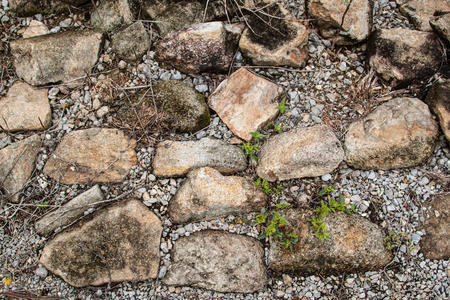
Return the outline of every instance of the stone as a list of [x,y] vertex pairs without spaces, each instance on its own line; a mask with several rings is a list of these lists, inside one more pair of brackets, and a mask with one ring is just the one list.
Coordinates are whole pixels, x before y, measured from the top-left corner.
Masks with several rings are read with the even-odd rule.
[[395,28],[393,29],[384,29],[378,30],[372,34],[369,40],[368,50],[369,64],[383,79],[389,82],[395,87],[399,87],[404,86],[414,81],[425,79],[435,74],[441,65],[442,57],[442,48],[436,34],[401,28]]
[[90,285],[101,285],[106,283],[128,281],[141,281],[157,277],[160,259],[159,250],[162,227],[161,222],[156,215],[146,208],[140,201],[132,199],[115,204],[97,212],[89,219],[78,222],[73,227],[58,234],[44,246],[40,260],[41,264],[71,285],[77,287],[82,287]]
[[136,141],[127,137],[122,131],[117,129],[95,128],[73,131],[65,135],[56,149],[50,156],[43,169],[44,174],[64,184],[84,183],[95,182],[121,182],[128,174],[132,166],[137,164],[137,158],[134,149],[136,145]]
[[309,31],[303,24],[299,22],[284,8],[279,4],[274,3],[269,6],[265,5],[264,14],[258,12],[250,15],[248,22],[249,27],[245,29],[239,42],[239,47],[243,55],[251,59],[254,65],[259,65],[284,66],[300,67],[304,66],[308,58],[307,42],[308,42]]
[[100,31],[105,32],[111,32],[115,31],[119,29],[123,26],[131,24],[134,20],[138,7],[138,1],[134,0],[102,0],[100,3],[91,14],[91,26]]
[[366,117],[351,124],[345,138],[346,163],[351,166],[357,169],[380,169],[384,170],[416,166],[426,162],[433,152],[435,141],[438,135],[438,128],[426,104],[416,98],[412,98],[402,97],[393,99],[381,105]]
[[147,52],[150,47],[151,43],[150,38],[142,22],[138,21],[114,34],[111,39],[111,46],[113,51],[121,58],[127,61],[135,61],[141,59]]
[[443,194],[435,197],[433,202],[429,211],[429,218],[425,220],[424,227],[426,234],[422,238],[420,243],[421,249],[425,257],[432,260],[448,260],[450,257],[450,194]]
[[34,135],[25,139],[10,145],[0,150],[0,181],[2,190],[11,201],[15,202],[19,199],[20,193],[30,176],[35,167],[35,162],[42,143],[39,135]]
[[310,127],[301,127],[270,137],[262,147],[260,152],[258,165],[256,170],[259,177],[269,181],[287,180],[288,179],[321,176],[331,172],[338,167],[344,158],[344,152],[339,141],[331,129],[325,125],[317,125]]
[[269,250],[269,268],[278,273],[293,273],[303,276],[320,273],[325,275],[334,274],[362,272],[380,269],[391,261],[392,255],[384,246],[384,235],[382,229],[365,218],[355,214],[349,214],[342,212],[329,213],[322,219],[329,237],[323,241],[314,235],[316,231],[311,224],[311,219],[315,214],[311,211],[290,209],[282,214],[293,229],[293,233],[298,236],[298,242],[294,244],[292,251],[271,238]]
[[43,35],[50,33],[50,32],[45,24],[41,22],[36,20],[32,20],[29,25],[24,32],[22,36],[24,37],[22,38],[28,38],[36,36]]
[[431,109],[437,116],[439,120],[441,128],[444,134],[448,141],[450,141],[450,80],[448,79],[443,81],[439,81],[435,82],[429,91],[425,100],[425,101]]
[[98,185],[93,186],[93,187],[77,196],[60,207],[47,214],[35,223],[35,229],[40,235],[47,236],[60,227],[64,227],[69,225],[83,215],[86,210],[97,207],[103,199],[103,194]]
[[408,18],[414,25],[418,30],[423,31],[431,31],[430,21],[432,18],[440,13],[450,11],[450,2],[447,0],[395,0],[399,6],[400,12]]
[[71,9],[71,6],[77,6],[85,3],[90,0],[81,0],[77,1],[69,0],[65,1],[57,0],[9,0],[9,6],[14,16],[21,17],[28,17],[32,16],[36,14],[42,14],[46,15],[56,13],[54,14],[70,13]]
[[312,0],[308,2],[308,14],[317,21],[320,33],[325,39],[330,39],[338,45],[345,45],[358,43],[367,39],[371,31],[372,17],[372,9],[370,0],[354,0],[350,1],[344,0]]
[[432,27],[443,40],[450,44],[450,13],[446,13],[446,14],[439,16],[436,17],[431,20],[430,23]]
[[174,196],[170,201],[168,209],[169,215],[173,223],[178,224],[210,220],[220,217],[225,217],[229,215],[241,215],[253,212],[259,211],[266,205],[267,199],[267,195],[259,188],[254,186],[253,183],[242,177],[234,176],[222,176],[219,171],[209,167],[194,170],[188,173],[187,178]]
[[164,39],[160,41],[156,49],[156,59],[173,67],[184,73],[193,73],[195,74],[208,71],[227,71],[237,48],[238,39],[241,33],[241,28],[239,25],[227,24],[220,22],[210,22],[208,23],[195,24],[183,30],[171,32]]
[[153,162],[153,174],[157,176],[173,177],[174,176],[183,176],[193,169],[203,167],[213,167],[223,174],[230,174],[244,170],[247,166],[247,159],[243,151],[238,147],[216,139],[207,137],[196,141],[170,141],[168,140],[161,142],[157,145],[156,152]]
[[40,130],[47,129],[51,124],[51,111],[48,99],[48,89],[38,89],[17,80],[9,89],[5,97],[0,99],[0,125],[2,130],[12,132],[26,130]]
[[267,122],[274,119],[277,115],[279,111],[277,107],[281,97],[284,95],[281,87],[260,76],[255,75],[244,68],[240,68],[227,79],[223,81],[209,97],[208,102],[210,108],[214,110],[233,133],[244,140],[250,141],[252,137],[251,132],[259,131]]
[[264,263],[264,249],[259,241],[251,237],[225,232],[210,230],[205,230],[194,233],[187,237],[182,237],[176,241],[171,252],[172,263],[165,278],[163,279],[163,283],[167,285],[184,286],[189,286],[208,289],[220,292],[233,292],[250,293],[264,289],[267,282],[267,276]]
[[38,36],[32,38],[15,40],[10,42],[11,50],[14,60],[17,75],[26,82],[32,85],[43,85],[60,82],[66,83],[75,84],[77,79],[83,78],[88,73],[96,63],[103,39],[103,34],[93,31],[87,30],[81,31],[64,32],[53,34]]

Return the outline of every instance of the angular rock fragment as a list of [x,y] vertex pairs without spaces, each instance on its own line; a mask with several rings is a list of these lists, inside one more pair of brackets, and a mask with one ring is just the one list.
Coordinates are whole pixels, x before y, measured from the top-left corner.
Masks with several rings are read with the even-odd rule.
[[136,12],[138,8],[138,4],[136,0],[102,0],[100,3],[91,14],[91,24],[94,28],[99,30],[103,32],[108,32],[117,30],[121,27],[125,25],[131,24],[134,20]]
[[432,33],[400,28],[378,30],[370,36],[368,48],[369,64],[384,80],[388,81],[395,87],[408,84],[416,80],[424,79],[435,74],[441,65],[442,57],[442,48],[436,35]]
[[45,24],[41,22],[36,20],[32,20],[30,23],[30,24],[26,29],[22,36],[24,37],[22,38],[28,38],[36,36],[43,35],[50,33],[50,32]]
[[150,47],[151,42],[148,34],[142,22],[138,21],[113,35],[111,39],[111,46],[114,52],[121,58],[127,61],[135,61],[141,59],[147,52]]
[[332,40],[339,45],[344,45],[358,43],[366,39],[370,33],[372,22],[372,8],[369,0],[354,0],[350,1],[344,0],[312,0],[308,2],[308,14],[317,21],[321,35],[326,38]]
[[206,167],[191,171],[187,176],[187,179],[179,189],[175,196],[170,201],[168,210],[172,222],[179,224],[213,219],[219,217],[224,217],[230,215],[241,215],[255,211],[259,211],[266,205],[267,197],[260,188],[255,187],[252,183],[242,177],[234,176],[223,176],[216,170],[212,168]]
[[193,234],[188,237],[182,237],[175,242],[174,247],[171,253],[172,260],[172,264],[163,282],[168,285],[185,286],[190,286],[223,292],[235,292],[250,293],[264,289],[267,282],[267,277],[264,262],[264,249],[259,241],[251,237],[217,231],[205,230]]
[[285,214],[286,219],[298,237],[298,241],[291,251],[277,241],[270,239],[269,266],[273,271],[280,273],[294,273],[303,275],[312,274],[339,274],[343,272],[361,272],[380,269],[391,261],[392,254],[384,247],[384,235],[382,231],[377,225],[362,217],[354,214],[347,214],[343,212],[330,213],[322,219],[329,237],[323,241],[314,235],[315,231],[311,224],[312,212],[304,211],[289,210]]
[[79,217],[83,216],[84,212],[90,208],[94,208],[100,204],[98,202],[103,200],[103,194],[98,185],[95,186],[84,192],[57,209],[47,214],[35,223],[35,228],[38,233],[42,235],[47,236],[60,227],[63,227],[69,225]]
[[136,144],[135,140],[129,138],[121,131],[116,129],[96,128],[73,131],[65,135],[60,143],[50,157],[44,167],[43,173],[64,184],[95,182],[121,182],[129,172],[132,166],[137,164],[137,158],[134,149]]
[[441,38],[449,44],[450,44],[450,13],[446,13],[445,15],[439,16],[436,17],[431,20],[430,23],[432,27],[438,34]]
[[450,258],[450,194],[442,194],[444,195],[437,196],[433,202],[429,212],[430,217],[425,222],[424,227],[426,234],[421,240],[421,249],[427,259],[443,259],[445,260]]
[[20,141],[0,150],[0,186],[10,200],[16,202],[19,197],[19,193],[26,183],[35,167],[35,162],[42,143],[38,134],[32,136]]
[[279,99],[284,89],[262,77],[255,75],[244,68],[241,68],[235,72],[227,79],[223,81],[209,97],[208,102],[210,108],[214,110],[233,133],[245,140],[250,141],[252,137],[250,132],[256,132],[269,121],[275,118],[279,111],[277,108]]
[[59,82],[75,84],[77,79],[86,75],[96,63],[102,42],[102,34],[94,31],[84,31],[64,32],[53,34],[38,36],[32,38],[15,40],[10,43],[17,75],[31,85],[42,85]]
[[271,181],[285,180],[294,178],[313,177],[320,176],[331,172],[338,167],[344,158],[344,152],[340,143],[330,128],[324,125],[318,125],[310,127],[300,127],[287,132],[270,137],[261,149],[257,171],[258,176],[266,180]]
[[169,33],[160,43],[156,49],[156,57],[158,61],[166,63],[184,73],[199,73],[209,71],[226,71],[229,67],[236,49],[241,30],[239,26],[231,24],[226,25],[221,22],[211,22],[207,23],[195,24],[186,29]]
[[251,14],[248,22],[249,28],[245,28],[239,43],[239,47],[243,54],[251,59],[253,64],[260,65],[284,66],[301,67],[305,64],[308,57],[308,53],[306,46],[308,41],[309,31],[305,26],[293,18],[288,11],[279,4],[274,3],[269,6],[264,2],[264,9],[260,8],[255,13]]
[[196,168],[205,167],[213,167],[223,174],[230,174],[244,170],[247,166],[247,160],[245,155],[239,147],[229,144],[223,141],[211,138],[204,138],[197,141],[164,141],[158,144],[153,162],[153,173],[157,176],[181,176]]
[[437,115],[440,123],[441,128],[448,141],[450,141],[450,80],[448,79],[441,82],[436,82],[429,91],[425,101],[429,106],[433,112]]
[[71,285],[78,287],[93,285],[100,285],[111,282],[132,281],[140,281],[157,277],[160,259],[159,254],[160,239],[162,231],[161,221],[138,200],[128,200],[109,207],[96,213],[88,220],[79,222],[71,228],[59,234],[44,247],[40,260],[45,267],[62,278]]
[[51,111],[48,99],[48,89],[38,89],[17,80],[10,88],[6,96],[0,99],[0,128],[5,131],[36,130],[42,130],[48,128],[51,123]]
[[450,11],[450,2],[447,0],[396,0],[397,4],[400,4],[399,9],[402,14],[408,17],[408,18],[415,26],[418,30],[423,31],[431,31],[430,20],[435,16],[441,13]]
[[394,99],[381,105],[374,111],[366,117],[351,124],[345,138],[346,163],[351,166],[358,169],[383,169],[383,170],[416,166],[424,162],[431,156],[438,133],[437,124],[433,119],[429,110],[426,104],[416,98],[408,98],[404,97]]

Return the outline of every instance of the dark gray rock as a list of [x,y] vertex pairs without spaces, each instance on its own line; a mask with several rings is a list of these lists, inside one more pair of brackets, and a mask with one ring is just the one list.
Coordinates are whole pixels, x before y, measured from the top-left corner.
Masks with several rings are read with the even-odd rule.
[[54,13],[70,13],[70,6],[77,6],[85,3],[90,0],[9,0],[9,7],[14,15],[20,17],[27,17],[32,16],[36,14],[41,14],[46,15]]
[[141,59],[147,52],[151,45],[150,38],[142,22],[138,21],[131,25],[121,30],[112,36],[111,41],[111,46],[114,52],[122,59],[129,61],[135,61]]
[[112,32],[117,30],[125,25],[131,24],[134,20],[139,6],[137,0],[101,0],[100,4],[99,4],[91,14],[91,24],[94,28],[99,30],[103,32]]

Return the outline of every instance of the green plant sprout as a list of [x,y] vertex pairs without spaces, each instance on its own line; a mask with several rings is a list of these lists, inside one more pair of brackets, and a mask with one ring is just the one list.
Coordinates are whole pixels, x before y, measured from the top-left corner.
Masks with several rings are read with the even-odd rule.
[[282,185],[281,184],[271,188],[270,189],[269,184],[267,180],[263,180],[260,178],[259,178],[254,182],[254,186],[261,186],[261,187],[263,191],[266,195],[269,195],[274,192],[274,193],[278,195],[281,193],[280,190],[282,187]]
[[43,202],[38,202],[36,205],[41,208],[47,207],[49,203],[48,201],[41,201]]
[[277,107],[281,114],[283,114],[284,113],[286,109],[285,104],[285,100],[283,99],[279,105]]
[[255,141],[257,144],[259,141],[259,140],[264,138],[266,136],[264,135],[259,132],[250,132],[250,133],[252,137]]
[[273,125],[276,132],[280,134],[281,133],[283,132],[281,128],[281,125],[273,124],[275,125]]
[[252,163],[258,161],[258,158],[256,154],[259,149],[259,145],[257,144],[250,144],[250,142],[245,142],[247,143],[242,143],[244,144],[240,147],[245,151],[245,153],[252,161]]

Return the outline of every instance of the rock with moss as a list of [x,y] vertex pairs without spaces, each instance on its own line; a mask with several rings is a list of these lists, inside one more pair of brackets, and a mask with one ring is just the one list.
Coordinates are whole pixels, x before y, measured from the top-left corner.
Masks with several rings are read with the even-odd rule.
[[91,24],[94,28],[103,32],[113,32],[117,30],[123,26],[131,24],[134,20],[139,8],[137,0],[102,0],[100,3],[91,14]]
[[141,59],[147,52],[150,47],[151,43],[149,35],[141,21],[137,21],[131,25],[121,30],[112,36],[111,41],[111,46],[114,52],[122,59],[129,61],[135,61]]

